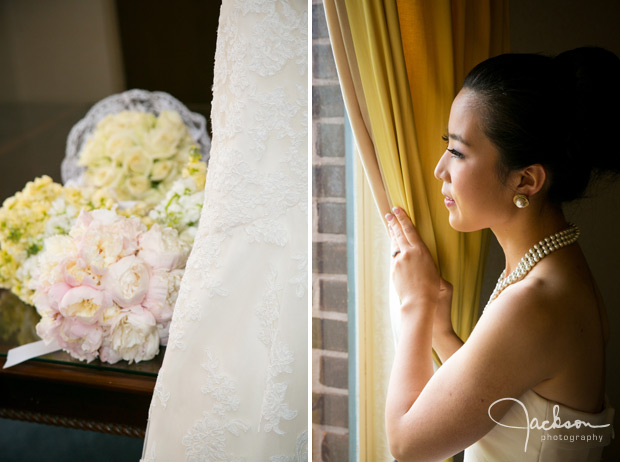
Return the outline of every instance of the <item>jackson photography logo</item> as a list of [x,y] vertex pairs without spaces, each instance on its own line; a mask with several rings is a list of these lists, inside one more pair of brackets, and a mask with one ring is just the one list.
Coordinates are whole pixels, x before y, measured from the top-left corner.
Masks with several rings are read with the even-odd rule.
[[[488,409],[488,416],[497,424],[504,427],[518,429],[526,431],[526,435],[524,447],[526,453],[531,429],[535,429],[547,431],[562,428],[567,429],[587,427],[595,429],[609,427],[611,424],[598,425],[594,425],[588,422],[580,420],[562,422],[559,416],[559,404],[553,406],[553,421],[544,420],[541,422],[536,418],[530,419],[528,411],[526,407],[520,400],[513,398],[501,398],[492,403]],[[523,411],[525,424],[524,426],[513,426],[504,424],[494,419],[491,413],[491,409],[497,404],[504,401],[513,401],[519,404]],[[595,441],[602,442],[603,435],[598,435],[593,432],[592,434],[566,435],[554,435],[546,434],[541,437],[542,441],[551,440],[560,440],[572,442],[579,441],[587,441],[585,442]]]

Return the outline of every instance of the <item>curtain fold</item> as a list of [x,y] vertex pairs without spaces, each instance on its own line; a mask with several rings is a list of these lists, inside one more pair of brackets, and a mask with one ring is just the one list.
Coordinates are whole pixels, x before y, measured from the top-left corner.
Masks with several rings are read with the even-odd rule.
[[[450,228],[439,181],[434,178],[434,167],[446,148],[441,136],[445,133],[452,101],[460,88],[464,77],[475,64],[493,55],[508,51],[508,0],[324,0],[329,32],[344,99],[366,178],[381,218],[395,205],[403,207],[412,218],[435,260],[443,277],[454,285],[452,320],[457,334],[466,341],[477,319],[488,238],[487,232],[459,233]],[[370,374],[359,378],[366,383],[365,394],[380,389],[376,384],[388,381],[388,376]],[[372,310],[389,309],[384,306],[364,305],[361,296],[358,316],[370,319]],[[366,333],[366,338],[391,338],[390,332],[375,331]],[[388,273],[389,262],[373,266],[373,271]],[[367,419],[384,419],[367,409],[362,415]],[[372,347],[369,342],[363,349],[367,356]],[[372,427],[371,423],[360,422],[361,436],[365,425]],[[359,355],[360,363],[369,359]],[[374,439],[386,437],[375,433]]]
[[[358,341],[357,355],[360,359],[357,369],[360,380],[358,384],[360,403],[358,414],[359,430],[358,461],[391,461],[385,433],[384,413],[388,382],[385,378],[389,377],[395,351],[395,345],[391,337],[391,321],[390,312],[380,307],[387,307],[389,303],[390,271],[376,271],[376,268],[389,268],[390,260],[390,241],[384,227],[383,221],[377,212],[368,182],[364,178],[364,173],[358,156],[354,161],[355,195],[355,223],[356,297],[360,306],[378,308],[364,310],[363,316],[358,316],[356,325]],[[348,322],[355,322],[350,317]]]

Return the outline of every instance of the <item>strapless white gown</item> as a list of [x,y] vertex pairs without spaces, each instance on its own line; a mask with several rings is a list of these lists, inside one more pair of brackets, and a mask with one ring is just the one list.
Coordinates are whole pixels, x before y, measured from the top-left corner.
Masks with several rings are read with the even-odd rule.
[[[516,402],[494,428],[480,440],[465,450],[464,462],[600,462],[603,447],[609,444],[613,433],[613,426],[614,409],[606,402],[603,410],[599,413],[589,413],[578,411],[545,399],[530,389],[519,400],[521,404]],[[550,423],[544,427],[549,428],[555,420],[559,426],[570,426],[574,428],[558,428],[547,430],[537,428],[543,426],[544,420]],[[527,431],[528,422],[532,422],[535,417],[537,419],[535,427]],[[557,405],[557,411],[553,410]]]
[[[307,362],[308,283],[307,30],[307,0],[223,0],[216,49],[212,113],[213,139],[201,221],[177,300],[166,353],[153,395],[142,461],[254,461],[287,462],[307,460],[308,389]],[[191,72],[191,62],[186,69],[175,72]]]

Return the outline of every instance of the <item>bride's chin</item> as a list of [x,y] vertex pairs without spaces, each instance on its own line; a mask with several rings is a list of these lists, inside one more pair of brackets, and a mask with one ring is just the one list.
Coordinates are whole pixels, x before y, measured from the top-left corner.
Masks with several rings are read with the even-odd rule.
[[473,232],[478,231],[482,229],[481,227],[469,226],[461,221],[456,217],[451,214],[449,218],[449,223],[452,228],[456,231],[461,232]]

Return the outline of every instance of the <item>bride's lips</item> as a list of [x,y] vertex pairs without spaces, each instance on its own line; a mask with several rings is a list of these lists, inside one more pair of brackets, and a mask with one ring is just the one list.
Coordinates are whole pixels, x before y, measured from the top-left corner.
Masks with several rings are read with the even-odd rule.
[[453,199],[442,191],[442,193],[445,197],[444,200],[444,204],[447,206],[445,207],[450,207],[455,205],[455,203],[454,199]]

